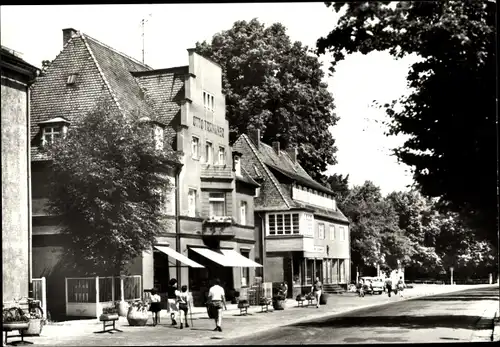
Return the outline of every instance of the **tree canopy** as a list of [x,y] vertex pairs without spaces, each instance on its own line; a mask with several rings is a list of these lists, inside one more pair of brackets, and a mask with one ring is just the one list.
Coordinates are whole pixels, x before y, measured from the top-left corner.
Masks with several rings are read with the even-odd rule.
[[252,129],[260,129],[263,141],[270,144],[274,141],[279,141],[282,148],[298,146],[298,161],[313,178],[319,179],[329,164],[335,164],[336,146],[328,127],[335,125],[338,119],[334,113],[334,100],[322,79],[324,75],[319,60],[308,47],[299,42],[292,42],[286,33],[286,29],[281,23],[275,23],[267,28],[256,19],[249,21],[238,21],[228,30],[215,34],[210,42],[196,43],[196,53],[211,59],[221,65],[223,74],[223,91],[226,96],[226,113],[230,128],[232,142],[238,136]]
[[415,53],[421,59],[412,65],[407,77],[410,94],[384,106],[390,119],[389,134],[409,134],[408,140],[394,152],[401,161],[414,168],[414,177],[423,195],[440,198],[443,209],[459,212],[469,223],[473,231],[482,231],[493,241],[497,239],[496,217],[497,213],[496,126],[495,122],[496,100],[496,1],[467,1],[369,1],[325,3],[341,14],[338,24],[331,32],[317,41],[317,54],[331,53],[333,57],[331,69],[334,73],[335,65],[348,54],[356,52],[367,54],[373,51],[387,51],[397,59]]
[[95,273],[116,274],[124,270],[127,263],[151,248],[155,241],[155,236],[159,235],[168,225],[164,218],[165,194],[171,187],[169,178],[176,158],[172,152],[156,148],[151,123],[137,117],[126,118],[117,113],[111,104],[103,103],[69,128],[66,136],[46,147],[52,157],[49,202],[50,209],[62,217],[63,233],[67,235],[70,241],[67,253],[75,264],[76,268]]
[[406,278],[419,279],[426,278],[447,279],[449,267],[455,267],[455,278],[465,279],[475,277],[485,278],[497,268],[496,245],[490,241],[472,232],[459,214],[451,212],[440,212],[438,204],[431,199],[426,198],[416,190],[401,192],[392,192],[385,197],[381,195],[380,188],[368,180],[362,185],[349,188],[348,178],[336,174],[327,178],[327,185],[332,189],[340,189],[336,197],[339,208],[350,219],[351,257],[354,263],[363,273],[379,264],[382,270],[395,270],[399,264],[405,267]]

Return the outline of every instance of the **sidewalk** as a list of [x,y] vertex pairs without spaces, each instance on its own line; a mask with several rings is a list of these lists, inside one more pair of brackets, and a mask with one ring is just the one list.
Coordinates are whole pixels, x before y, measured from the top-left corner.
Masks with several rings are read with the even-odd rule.
[[145,345],[184,344],[209,344],[220,343],[220,339],[242,337],[285,325],[293,324],[302,321],[369,307],[382,305],[423,296],[458,291],[469,288],[478,288],[487,287],[491,285],[479,285],[475,286],[459,285],[455,286],[443,285],[419,285],[414,288],[405,290],[403,299],[398,296],[377,295],[360,298],[353,293],[347,293],[340,295],[329,295],[328,303],[317,309],[315,306],[298,308],[295,300],[288,299],[285,310],[272,312],[272,306],[269,313],[261,313],[261,307],[249,307],[247,316],[241,316],[237,305],[228,305],[228,310],[223,312],[223,333],[213,333],[214,321],[208,318],[205,307],[193,308],[193,321],[189,329],[180,330],[176,327],[171,326],[168,312],[162,312],[160,326],[152,327],[151,319],[146,327],[130,327],[125,317],[120,317],[117,327],[125,332],[113,334],[93,334],[102,329],[102,324],[95,319],[64,322],[46,325],[40,337],[31,337],[27,339],[37,344],[54,345]]

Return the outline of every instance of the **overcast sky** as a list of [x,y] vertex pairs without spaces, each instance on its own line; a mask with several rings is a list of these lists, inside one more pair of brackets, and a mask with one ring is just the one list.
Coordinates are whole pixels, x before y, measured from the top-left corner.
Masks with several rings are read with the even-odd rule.
[[[1,6],[1,44],[22,53],[25,60],[41,68],[41,60],[53,60],[62,48],[62,28],[74,28],[138,60],[142,60],[142,36],[141,19],[147,19],[145,26],[145,63],[154,68],[164,68],[189,64],[186,49],[193,47],[197,41],[210,40],[214,33],[231,28],[236,20],[250,20],[256,17],[267,26],[278,21],[288,28],[288,33],[292,40],[314,47],[317,39],[327,34],[334,26],[338,16],[322,3],[244,3],[226,4],[181,4],[64,6]],[[338,149],[337,156],[338,164],[330,167],[327,173],[349,174],[351,184],[359,185],[368,179],[380,186],[384,194],[397,190],[407,190],[406,186],[413,183],[410,168],[397,162],[396,158],[390,155],[390,149],[402,143],[402,137],[384,137],[384,128],[379,122],[385,118],[384,112],[371,106],[374,99],[384,104],[406,93],[406,77],[412,58],[397,61],[385,53],[373,53],[365,56],[360,54],[352,55],[338,65],[334,76],[326,79],[336,104],[336,113],[341,119],[332,130]],[[326,71],[329,57],[322,57]]]

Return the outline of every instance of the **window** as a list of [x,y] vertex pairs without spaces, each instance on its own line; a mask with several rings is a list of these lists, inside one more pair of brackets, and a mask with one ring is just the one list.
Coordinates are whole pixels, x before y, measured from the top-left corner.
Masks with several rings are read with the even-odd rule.
[[330,225],[329,231],[330,233],[330,240],[333,240],[331,241],[335,240],[335,227],[334,225]]
[[241,176],[241,165],[240,158],[239,156],[235,156],[234,158],[235,174]]
[[207,92],[203,91],[203,103],[205,111],[205,115],[209,118],[213,119],[213,115],[215,107],[214,102],[214,96]]
[[196,189],[194,189],[190,188],[188,194],[188,216],[193,217],[197,216],[196,215],[196,193],[197,193]]
[[195,159],[199,159],[199,138],[194,136],[192,138],[192,158]]
[[346,238],[345,232],[345,228],[343,227],[339,227],[340,236],[340,240],[343,241],[345,241],[345,236]]
[[299,226],[299,213],[286,213],[284,214],[269,214],[267,218],[268,218],[268,222],[269,230],[268,234],[273,235],[277,234],[282,235],[299,234],[300,229]]
[[224,165],[225,163],[225,148],[223,147],[219,147],[218,158],[218,164],[220,165]]
[[210,207],[209,214],[210,212],[210,217],[221,217],[226,215],[225,202],[225,194],[223,193],[209,193],[209,203]]
[[314,219],[313,214],[307,213],[305,214],[306,226],[306,235],[309,236],[314,237]]
[[207,141],[206,143],[205,150],[205,159],[206,163],[213,163],[213,147],[211,142]]
[[45,126],[43,129],[43,143],[44,145],[48,144],[52,144],[55,140],[56,139],[60,137],[62,132],[62,126]]
[[77,74],[75,73],[73,73],[69,75],[67,81],[67,85],[74,85],[76,82]]
[[268,216],[269,226],[269,234],[272,235],[276,234],[276,215],[273,214]]
[[245,201],[241,201],[240,204],[240,221],[241,225],[246,225],[247,206],[247,204]]
[[[247,267],[242,267],[241,270],[241,286],[244,287],[249,285],[249,268]],[[246,258],[250,258],[250,251],[241,249],[240,252],[242,256]]]
[[164,134],[163,127],[157,126],[154,127],[154,133],[155,147],[158,151],[159,150],[163,149],[164,145],[164,140],[163,142]]
[[323,224],[318,224],[318,239],[320,239],[324,240],[325,238],[325,225]]

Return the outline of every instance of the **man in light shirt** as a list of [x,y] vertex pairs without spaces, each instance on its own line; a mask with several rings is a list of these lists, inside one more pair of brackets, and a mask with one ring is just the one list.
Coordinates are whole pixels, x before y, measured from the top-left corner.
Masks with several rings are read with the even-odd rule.
[[225,293],[224,289],[220,285],[220,280],[215,278],[215,283],[209,290],[208,297],[211,308],[213,310],[216,327],[214,331],[222,332],[221,326],[222,318],[222,310],[223,308],[227,310],[226,306],[225,297]]

